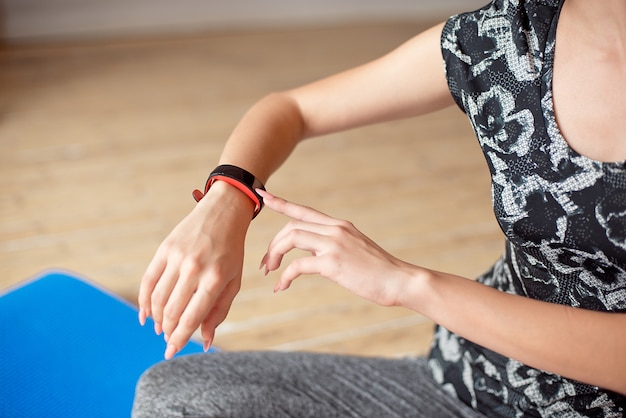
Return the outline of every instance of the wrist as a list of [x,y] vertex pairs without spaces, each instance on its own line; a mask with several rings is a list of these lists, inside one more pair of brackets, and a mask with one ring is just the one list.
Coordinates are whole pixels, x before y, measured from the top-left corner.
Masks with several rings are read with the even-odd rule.
[[223,164],[217,166],[211,173],[205,184],[204,193],[199,190],[194,190],[192,194],[196,201],[200,202],[216,182],[222,182],[227,184],[233,188],[238,190],[252,201],[254,205],[254,210],[252,218],[256,217],[263,207],[263,198],[256,190],[265,190],[264,185],[253,174],[242,168],[228,164]]
[[219,219],[223,219],[223,216],[232,216],[243,221],[251,221],[255,211],[255,204],[251,199],[239,190],[226,182],[220,181],[216,181],[207,192],[204,196],[197,204],[198,209],[203,210],[213,210],[217,207],[222,212]]
[[432,283],[435,279],[436,273],[431,270],[417,266],[411,265],[408,277],[398,294],[396,305],[404,307],[420,313],[424,314],[427,309],[428,301],[432,294]]

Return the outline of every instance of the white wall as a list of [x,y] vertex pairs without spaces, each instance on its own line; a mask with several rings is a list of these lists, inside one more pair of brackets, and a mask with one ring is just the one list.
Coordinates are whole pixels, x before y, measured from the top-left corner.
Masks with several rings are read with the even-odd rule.
[[34,39],[64,39],[77,37],[140,34],[150,34],[168,32],[251,27],[256,28],[283,25],[339,23],[349,21],[380,20],[402,18],[408,19],[444,17],[455,12],[472,9],[484,4],[488,0],[3,0],[5,20],[3,24],[4,38],[10,41]]

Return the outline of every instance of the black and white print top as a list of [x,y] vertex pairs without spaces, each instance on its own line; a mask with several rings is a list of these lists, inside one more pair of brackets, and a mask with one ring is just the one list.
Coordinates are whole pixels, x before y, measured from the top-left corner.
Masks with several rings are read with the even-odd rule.
[[[556,28],[563,0],[495,0],[484,8],[450,18],[444,28],[441,41],[449,87],[457,103],[468,116],[486,158],[492,178],[492,197],[495,214],[506,238],[506,253],[478,281],[502,291],[552,303],[603,312],[626,313],[626,163],[609,163],[592,160],[571,149],[561,134],[555,119],[552,98],[552,75]],[[626,410],[626,397],[531,367],[475,344],[437,326],[429,361],[434,376],[444,389],[489,417],[579,417],[623,417]],[[615,333],[626,332],[616,328]]]

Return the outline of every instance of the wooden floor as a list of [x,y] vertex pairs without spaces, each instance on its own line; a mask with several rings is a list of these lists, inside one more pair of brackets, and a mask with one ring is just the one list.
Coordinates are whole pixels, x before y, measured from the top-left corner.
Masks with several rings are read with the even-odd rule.
[[[0,53],[0,290],[47,269],[60,268],[77,272],[134,302],[140,279],[157,246],[176,223],[194,206],[190,190],[203,186],[207,174],[215,165],[223,142],[238,119],[254,101],[270,91],[288,88],[378,57],[424,28],[424,23],[396,22],[368,25],[255,33],[248,32],[129,42],[6,48]],[[473,278],[490,266],[501,252],[502,240],[492,214],[486,164],[462,112],[452,108],[426,117],[370,127],[305,142],[271,180],[267,187],[276,194],[350,220],[391,253],[411,262]],[[430,321],[408,310],[377,307],[318,277],[300,278],[289,291],[276,295],[272,291],[276,274],[265,277],[256,269],[270,239],[286,220],[267,210],[254,221],[249,233],[243,288],[216,339],[216,345],[229,350],[257,349],[306,350],[392,356],[423,353],[428,348],[432,327]]]

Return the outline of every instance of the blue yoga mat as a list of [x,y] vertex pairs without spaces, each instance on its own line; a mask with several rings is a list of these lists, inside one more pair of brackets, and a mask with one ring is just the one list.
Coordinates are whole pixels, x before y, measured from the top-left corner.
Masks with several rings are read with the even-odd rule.
[[[62,272],[49,272],[0,294],[0,418],[57,417],[128,417],[132,408],[135,385],[140,375],[150,366],[163,360],[165,345],[163,338],[155,335],[152,321],[141,327],[137,322],[137,308],[84,279]],[[202,352],[202,345],[192,341],[178,355]]]

